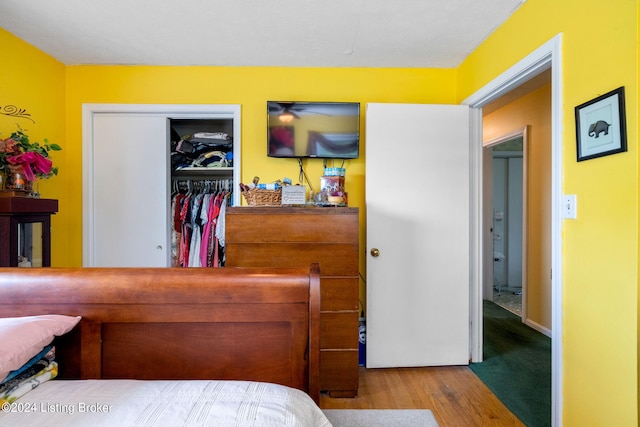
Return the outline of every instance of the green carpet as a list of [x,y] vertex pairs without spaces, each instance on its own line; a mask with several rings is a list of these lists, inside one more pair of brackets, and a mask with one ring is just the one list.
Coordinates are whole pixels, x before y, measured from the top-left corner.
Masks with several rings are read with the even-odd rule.
[[483,343],[484,347],[483,362],[470,364],[470,368],[493,392],[505,405],[513,413],[528,427],[540,427],[551,426],[551,339],[522,323],[519,317],[490,301],[483,301],[484,333]]

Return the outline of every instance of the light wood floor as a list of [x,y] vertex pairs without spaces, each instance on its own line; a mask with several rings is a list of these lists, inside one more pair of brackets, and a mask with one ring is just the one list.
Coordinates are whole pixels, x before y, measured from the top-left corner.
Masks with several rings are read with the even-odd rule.
[[324,394],[321,396],[320,407],[324,409],[430,409],[441,427],[510,426],[524,426],[467,366],[451,367],[368,369],[360,367],[360,384],[358,396],[354,398],[332,398]]

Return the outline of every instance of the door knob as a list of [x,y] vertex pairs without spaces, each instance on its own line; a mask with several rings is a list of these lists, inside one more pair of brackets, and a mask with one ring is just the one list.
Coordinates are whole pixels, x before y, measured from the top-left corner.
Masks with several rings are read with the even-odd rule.
[[381,254],[380,253],[379,249],[375,248],[372,248],[370,252],[371,256],[373,257],[377,257]]

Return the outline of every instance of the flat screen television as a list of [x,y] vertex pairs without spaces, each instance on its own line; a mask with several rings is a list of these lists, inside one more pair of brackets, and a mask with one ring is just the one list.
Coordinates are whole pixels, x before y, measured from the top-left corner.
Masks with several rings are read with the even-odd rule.
[[360,104],[353,102],[290,102],[268,101],[267,105],[268,115],[268,142],[267,153],[269,157],[286,158],[352,159],[359,157],[360,123]]

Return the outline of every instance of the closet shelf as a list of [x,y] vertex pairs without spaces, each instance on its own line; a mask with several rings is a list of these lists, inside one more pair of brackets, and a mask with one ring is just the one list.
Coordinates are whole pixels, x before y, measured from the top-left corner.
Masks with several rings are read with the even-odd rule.
[[174,178],[179,177],[189,178],[192,177],[222,176],[232,176],[234,168],[232,167],[217,167],[213,168],[201,167],[187,167],[177,170],[173,171],[172,175]]

